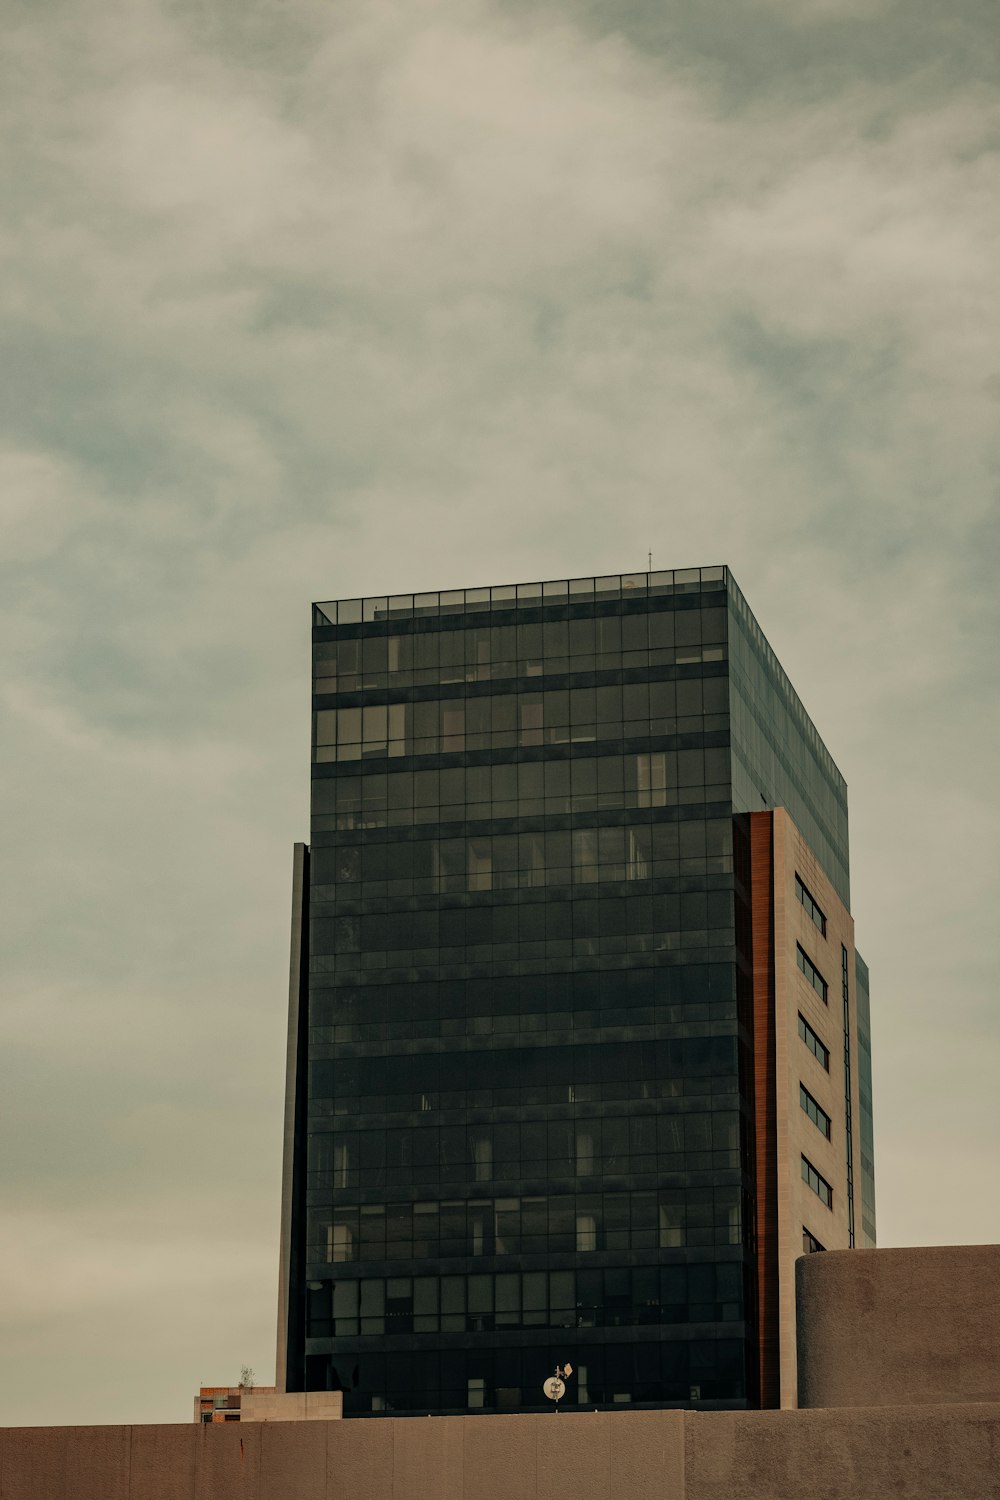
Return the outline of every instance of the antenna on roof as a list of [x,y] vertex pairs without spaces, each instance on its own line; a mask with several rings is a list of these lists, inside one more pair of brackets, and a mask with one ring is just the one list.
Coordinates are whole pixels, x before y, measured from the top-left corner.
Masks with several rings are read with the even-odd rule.
[[652,573],[652,554],[651,549],[648,553],[648,571]]

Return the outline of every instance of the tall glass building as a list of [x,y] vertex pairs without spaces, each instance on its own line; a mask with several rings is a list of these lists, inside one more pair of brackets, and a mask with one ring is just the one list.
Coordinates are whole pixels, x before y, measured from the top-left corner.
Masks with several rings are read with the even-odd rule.
[[866,972],[852,945],[845,783],[724,566],[315,604],[312,815],[309,845],[296,846],[279,1321],[278,1388],[343,1390],[345,1416],[545,1408],[541,1384],[558,1363],[574,1366],[565,1401],[585,1408],[630,1405],[734,1407],[794,1404],[793,1259],[804,1250],[875,1242]]

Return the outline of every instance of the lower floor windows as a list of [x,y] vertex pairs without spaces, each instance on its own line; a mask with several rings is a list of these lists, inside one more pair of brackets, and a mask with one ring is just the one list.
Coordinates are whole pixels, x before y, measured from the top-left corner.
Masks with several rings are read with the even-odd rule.
[[462,1334],[538,1328],[581,1329],[738,1322],[743,1315],[742,1263],[729,1261],[549,1271],[514,1271],[465,1275],[341,1278],[309,1285],[307,1332],[309,1338],[345,1338],[399,1334]]
[[569,1359],[574,1368],[562,1406],[608,1407],[637,1403],[687,1405],[693,1399],[734,1402],[744,1400],[747,1346],[742,1337],[635,1340],[568,1347],[563,1333],[556,1342],[542,1336],[535,1345],[504,1347],[480,1340],[474,1349],[416,1348],[385,1353],[360,1341],[331,1353],[306,1355],[306,1388],[343,1390],[345,1416],[480,1410],[552,1409],[542,1393],[542,1383],[557,1364]]
[[809,1229],[803,1226],[802,1234],[803,1248],[803,1254],[812,1254],[825,1251],[826,1247],[816,1238]]
[[822,1176],[806,1157],[801,1156],[801,1174],[802,1178],[828,1208],[832,1208],[833,1191],[831,1186]]

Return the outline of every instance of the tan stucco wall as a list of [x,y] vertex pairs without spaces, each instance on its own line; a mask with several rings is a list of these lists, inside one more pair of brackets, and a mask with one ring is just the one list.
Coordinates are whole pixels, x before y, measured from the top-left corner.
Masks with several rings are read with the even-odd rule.
[[339,1419],[343,1417],[343,1396],[341,1392],[316,1391],[293,1393],[251,1393],[244,1395],[241,1402],[240,1416],[241,1422],[279,1422],[324,1421]]
[[[856,1214],[860,1222],[858,1051],[854,970],[854,922],[813,853],[785,809],[774,810],[774,908],[776,1097],[780,1326],[780,1404],[784,1409],[796,1406],[795,1264],[802,1253],[803,1226],[807,1226],[828,1251],[850,1246],[846,1159],[846,1119],[841,944],[849,951],[849,973]],[[828,1210],[801,1177],[801,1155],[805,1155],[833,1188],[833,1208]],[[830,1072],[826,1072],[797,1035],[800,1012],[830,1050]],[[831,1118],[831,1138],[828,1142],[800,1107],[800,1081]],[[824,938],[795,895],[795,873],[800,875],[827,918],[827,930]],[[826,1005],[798,968],[797,947],[800,943],[829,984]]]
[[815,1407],[871,1407],[913,1403],[1000,1402],[1000,1246],[941,1247],[865,1250],[809,1256],[797,1263],[799,1338],[799,1405]]
[[1000,1404],[837,1411],[730,1413],[650,1412],[357,1420],[328,1422],[87,1428],[7,1429],[0,1432],[0,1494],[3,1500],[886,1500],[996,1500],[1000,1493]]
[[686,1500],[890,1500],[997,1500],[1000,1492],[1000,1408],[972,1405],[947,1408],[905,1407],[843,1411],[797,1411],[691,1415],[686,1423]]

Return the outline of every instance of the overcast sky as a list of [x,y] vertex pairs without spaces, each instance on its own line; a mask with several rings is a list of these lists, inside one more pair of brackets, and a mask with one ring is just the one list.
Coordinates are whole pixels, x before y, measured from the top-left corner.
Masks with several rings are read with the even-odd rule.
[[244,1361],[272,1380],[291,844],[307,836],[309,600],[632,570],[728,561],[849,783],[857,943],[872,968],[879,1232],[884,1245],[1000,1240],[1000,1025],[996,986],[998,442],[1000,410],[1000,16],[988,0],[198,0],[6,0],[0,79],[0,369],[0,507],[3,517],[4,946],[0,1422],[187,1421],[198,1384],[234,1382]]

